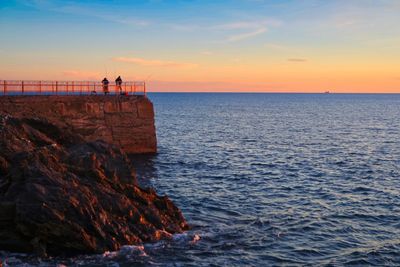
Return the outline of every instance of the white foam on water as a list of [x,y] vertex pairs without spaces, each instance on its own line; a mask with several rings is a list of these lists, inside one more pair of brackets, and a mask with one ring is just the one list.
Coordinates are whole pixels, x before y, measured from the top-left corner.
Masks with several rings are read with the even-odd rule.
[[151,259],[148,252],[162,250],[171,246],[169,245],[175,246],[184,247],[193,245],[200,241],[201,237],[199,233],[187,232],[170,235],[170,238],[153,243],[147,243],[140,245],[127,245],[123,246],[117,251],[107,251],[102,254],[94,255],[84,255],[79,257],[69,259],[67,263],[56,258],[41,259],[35,258],[30,258],[31,254],[11,253],[3,253],[0,258],[3,264],[3,267],[32,267],[36,266],[47,267],[53,266],[62,267],[68,267],[71,262],[75,265],[83,265],[100,262],[107,263],[107,266],[118,267],[120,266],[118,262],[124,262],[141,258],[146,257],[146,262]]
[[[1,266],[6,267],[12,267],[16,266],[21,267],[33,267],[36,265],[32,265],[28,263],[24,263],[23,259],[27,257],[27,254],[16,253],[12,253],[10,256],[3,258],[0,259],[0,263],[1,261],[3,265]],[[23,258],[21,259],[19,259],[18,256],[21,257]]]
[[198,234],[190,233],[185,232],[187,233],[174,234],[172,239],[174,242],[183,243],[188,243],[191,245],[192,245],[198,242],[201,238],[202,237]]
[[192,241],[189,243],[194,244],[201,240],[201,236],[197,234],[195,234]]
[[132,256],[139,256],[144,257],[148,256],[145,251],[145,249],[143,245],[136,245],[138,246],[132,245],[125,245],[120,248],[120,250],[116,251],[107,251],[102,254],[102,257],[105,259],[125,258],[128,258]]
[[130,245],[126,245],[121,248],[119,252],[125,255],[130,255],[139,253],[139,256],[148,256],[145,251],[145,247],[143,245],[137,246]]

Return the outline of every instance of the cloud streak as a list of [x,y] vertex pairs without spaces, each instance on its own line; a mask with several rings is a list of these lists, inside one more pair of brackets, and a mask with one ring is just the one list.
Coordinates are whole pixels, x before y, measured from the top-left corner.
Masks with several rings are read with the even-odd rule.
[[134,57],[116,57],[112,59],[113,61],[118,62],[130,63],[142,66],[151,67],[165,67],[184,68],[193,68],[198,66],[197,64],[191,63],[187,63],[171,61],[156,60],[152,60]]
[[271,19],[267,19],[263,18],[265,19],[254,20],[236,21],[228,23],[216,25],[211,27],[211,28],[219,30],[240,30],[265,28],[268,26],[277,26],[281,25],[281,22],[277,20]]
[[[88,4],[71,1],[66,2],[59,0],[18,0],[22,3],[27,6],[42,10],[66,14],[96,18],[105,21],[138,28],[145,28],[153,26],[154,22],[136,15],[134,16],[125,12],[118,12],[118,14],[109,10],[105,9],[105,5],[99,4]],[[234,21],[227,21],[224,23],[209,25],[205,24],[172,24],[165,21],[159,21],[158,25],[166,28],[172,30],[188,32],[206,31],[219,33],[221,35],[226,37],[221,42],[236,42],[252,38],[262,34],[268,31],[270,27],[275,27],[281,25],[281,21],[274,19],[264,17],[259,19],[240,20]],[[155,0],[155,4],[160,0]]]
[[176,24],[167,24],[168,27],[174,30],[178,31],[191,32],[206,31],[219,34],[227,36],[222,42],[236,42],[251,38],[262,34],[268,31],[270,27],[276,27],[282,24],[279,20],[267,19],[263,19],[255,20],[243,20],[233,21],[225,23],[212,25],[200,25],[192,24],[188,25]]
[[262,34],[266,32],[267,32],[267,28],[260,28],[253,31],[244,33],[243,33],[230,36],[226,39],[228,42],[235,42],[251,38]]
[[151,91],[156,92],[222,92],[243,92],[243,88],[245,88],[250,92],[285,92],[284,84],[280,83],[273,82],[267,83],[244,83],[232,82],[210,81],[173,81],[153,80],[148,83]]
[[230,42],[236,42],[255,37],[264,33],[268,31],[269,27],[277,26],[281,25],[281,21],[266,19],[261,20],[239,21],[223,24],[218,25],[211,27],[211,29],[219,31],[232,32],[236,31],[236,33],[232,34],[225,39],[225,41]]
[[41,10],[46,10],[59,13],[68,14],[79,16],[88,16],[99,19],[105,21],[126,25],[130,26],[141,27],[149,26],[151,24],[148,20],[140,19],[136,17],[131,16],[122,14],[114,15],[108,11],[106,12],[100,11],[92,6],[88,6],[83,4],[71,2],[54,1],[40,0],[21,0],[21,4],[22,3],[27,6]]

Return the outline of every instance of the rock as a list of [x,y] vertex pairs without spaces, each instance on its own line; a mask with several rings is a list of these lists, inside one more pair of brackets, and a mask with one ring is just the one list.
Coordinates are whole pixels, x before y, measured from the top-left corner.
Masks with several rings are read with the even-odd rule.
[[0,156],[0,175],[5,175],[8,171],[8,163],[4,158]]
[[179,209],[166,197],[160,197],[151,189],[143,189],[138,186],[134,169],[126,155],[120,148],[101,141],[87,141],[84,137],[77,134],[73,129],[61,128],[49,121],[38,119],[18,118],[0,115],[0,250],[20,252],[33,252],[39,255],[65,255],[85,253],[102,253],[109,250],[118,250],[122,245],[138,244],[144,242],[152,242],[186,230],[188,226]]

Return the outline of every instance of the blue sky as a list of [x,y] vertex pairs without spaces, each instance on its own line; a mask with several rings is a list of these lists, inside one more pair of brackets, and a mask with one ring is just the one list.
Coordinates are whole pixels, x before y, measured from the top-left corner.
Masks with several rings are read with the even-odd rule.
[[[165,89],[186,86],[195,88],[197,83],[203,90],[207,83],[224,90],[238,90],[233,84],[241,84],[254,90],[279,91],[316,90],[329,84],[321,84],[325,79],[341,90],[345,90],[347,84],[358,90],[365,88],[372,90],[369,85],[384,81],[389,91],[397,90],[400,74],[396,73],[400,53],[397,48],[400,43],[400,2],[385,0],[324,0],[296,0],[274,1],[269,0],[181,1],[154,0],[142,1],[113,1],[3,0],[0,4],[0,54],[3,60],[0,64],[0,75],[6,79],[97,79],[101,76],[120,73],[129,79],[144,79],[151,75],[155,87]],[[370,77],[371,73],[379,73],[368,85],[361,81],[366,77]]]

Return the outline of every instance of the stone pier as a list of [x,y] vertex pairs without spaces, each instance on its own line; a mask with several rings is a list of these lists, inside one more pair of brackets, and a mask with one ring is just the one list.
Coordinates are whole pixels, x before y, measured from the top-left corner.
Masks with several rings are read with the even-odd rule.
[[102,140],[120,147],[125,152],[129,154],[148,153],[156,153],[157,149],[156,132],[154,122],[154,111],[152,102],[145,96],[136,95],[122,96],[117,96],[113,95],[107,96],[94,95],[96,96],[84,95],[86,96],[0,96],[0,113],[9,114],[15,117],[38,118],[43,118],[60,127],[66,127],[72,129],[81,135],[88,141]]

